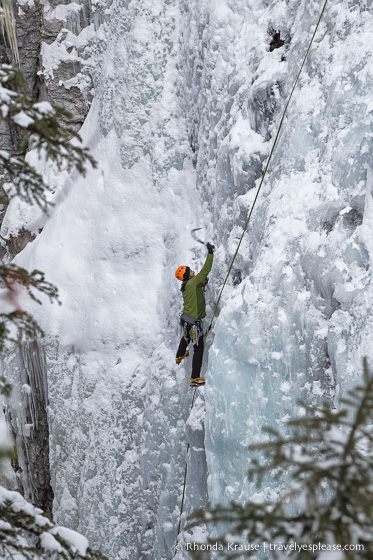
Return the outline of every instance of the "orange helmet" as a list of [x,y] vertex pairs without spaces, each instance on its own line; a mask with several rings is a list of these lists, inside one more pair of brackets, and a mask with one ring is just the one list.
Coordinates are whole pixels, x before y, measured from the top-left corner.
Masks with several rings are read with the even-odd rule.
[[176,278],[182,281],[187,279],[189,278],[190,268],[186,266],[181,266],[179,267],[178,267],[175,273]]

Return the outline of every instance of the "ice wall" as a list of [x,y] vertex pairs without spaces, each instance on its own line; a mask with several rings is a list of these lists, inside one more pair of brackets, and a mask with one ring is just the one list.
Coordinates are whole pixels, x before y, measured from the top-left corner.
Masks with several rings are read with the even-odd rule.
[[[371,260],[372,256],[371,187],[371,112],[372,62],[368,36],[372,25],[372,14],[367,2],[330,2],[289,110],[284,129],[267,178],[220,307],[221,311],[215,326],[215,339],[209,353],[208,382],[206,388],[206,448],[209,473],[209,496],[212,501],[244,500],[251,493],[245,481],[249,459],[246,446],[260,439],[263,424],[281,428],[285,420],[296,412],[298,398],[314,403],[327,397],[333,401],[350,387],[360,375],[362,358],[366,354],[372,361],[372,315]],[[225,274],[236,247],[262,171],[262,164],[276,131],[284,104],[302,60],[323,2],[220,2],[209,12],[208,23],[199,43],[204,62],[200,80],[204,106],[198,131],[198,177],[206,200],[213,209],[219,249],[215,270]],[[285,43],[281,48],[269,51],[272,30],[279,31]]]
[[[13,230],[20,225],[20,215],[26,217],[28,227],[34,231],[43,226],[43,232],[15,259],[25,267],[41,269],[60,289],[61,306],[27,304],[47,335],[44,345],[48,376],[51,479],[54,492],[54,516],[57,521],[86,534],[93,548],[99,548],[112,559],[144,558],[172,558],[179,512],[187,446],[185,426],[191,404],[191,395],[184,366],[176,369],[174,357],[180,334],[178,325],[181,296],[173,271],[183,262],[197,269],[205,254],[195,247],[188,230],[199,225],[200,197],[197,193],[185,118],[179,100],[178,65],[180,25],[177,2],[135,1],[113,2],[108,8],[99,36],[105,47],[97,64],[103,70],[96,85],[96,98],[81,132],[98,163],[98,170],[91,170],[85,179],[76,175],[57,183],[54,200],[56,207],[48,219],[14,204],[9,210],[4,227]],[[204,479],[203,490],[188,498],[190,509],[201,504],[207,492]],[[9,362],[13,380],[19,373],[17,368]]]
[[[208,297],[210,313],[240,237],[284,105],[322,7],[320,0],[287,2],[180,0],[127,0],[109,5],[99,35],[104,46],[96,67],[103,70],[96,83],[96,98],[81,133],[100,165],[84,179],[73,175],[55,193],[56,208],[39,236],[17,258],[24,266],[41,268],[60,289],[63,305],[31,309],[48,335],[45,346],[48,379],[52,485],[55,493],[54,509],[57,522],[79,530],[113,559],[172,559],[180,506],[188,439],[190,447],[185,513],[204,503],[207,493],[213,502],[247,498],[251,490],[244,481],[249,459],[246,446],[261,438],[261,425],[279,426],[295,411],[299,396],[313,403],[324,397],[333,400],[357,379],[362,355],[371,356],[372,320],[371,273],[373,216],[370,151],[372,67],[370,51],[371,2],[330,1],[295,95],[269,174],[218,310],[219,315],[208,343],[207,383],[190,415],[191,395],[186,379],[189,367],[174,365],[180,295],[174,279],[175,266],[185,263],[199,269],[205,254],[189,238],[190,227],[204,225],[206,238],[213,236],[218,247]],[[6,224],[19,224],[19,212],[9,213]],[[208,488],[203,443],[204,429],[209,473]],[[27,217],[35,230],[40,216]]]

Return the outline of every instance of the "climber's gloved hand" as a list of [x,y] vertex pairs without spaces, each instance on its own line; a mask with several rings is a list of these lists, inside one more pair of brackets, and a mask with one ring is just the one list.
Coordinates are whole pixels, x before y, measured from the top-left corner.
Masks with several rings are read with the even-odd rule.
[[213,254],[215,250],[215,246],[208,242],[206,245],[209,253]]

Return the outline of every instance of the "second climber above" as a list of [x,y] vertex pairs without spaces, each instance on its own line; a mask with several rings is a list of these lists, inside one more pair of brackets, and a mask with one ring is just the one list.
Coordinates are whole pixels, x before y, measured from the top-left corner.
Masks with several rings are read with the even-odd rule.
[[182,281],[181,291],[183,296],[183,312],[181,316],[181,323],[183,334],[176,355],[176,363],[179,364],[185,358],[189,356],[188,345],[192,341],[194,349],[193,357],[192,370],[190,381],[191,387],[197,387],[205,384],[205,379],[199,375],[201,371],[204,347],[203,318],[206,317],[206,306],[204,288],[208,280],[207,277],[212,267],[214,247],[211,243],[207,243],[208,254],[204,265],[201,271],[197,274],[187,266],[179,266],[175,274],[176,278]]

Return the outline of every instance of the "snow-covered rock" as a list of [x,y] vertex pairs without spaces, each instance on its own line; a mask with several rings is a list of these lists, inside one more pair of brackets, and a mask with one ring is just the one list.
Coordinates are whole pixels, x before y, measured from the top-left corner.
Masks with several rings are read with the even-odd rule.
[[[49,397],[50,457],[56,521],[86,534],[92,544],[116,560],[131,558],[165,560],[173,557],[179,519],[187,446],[190,442],[185,513],[204,502],[207,490],[210,501],[246,500],[252,491],[245,478],[249,460],[247,445],[259,441],[264,424],[279,427],[296,411],[299,397],[311,403],[326,398],[334,402],[359,377],[364,354],[372,361],[372,190],[371,157],[372,75],[371,42],[372,14],[364,1],[339,0],[328,5],[296,90],[268,174],[221,301],[205,354],[205,412],[202,394],[187,423],[192,397],[187,380],[191,365],[175,366],[173,358],[178,341],[178,311],[181,301],[173,271],[182,263],[199,269],[206,254],[188,235],[191,228],[204,225],[206,240],[214,238],[217,250],[207,296],[209,317],[240,238],[287,99],[322,8],[322,1],[264,2],[258,0],[182,1],[128,0],[125,4],[114,1],[100,30],[108,47],[98,58],[96,97],[81,133],[100,165],[84,179],[72,174],[55,194],[56,207],[39,235],[16,259],[25,267],[42,269],[59,288],[63,306],[29,306],[48,336],[44,346]],[[19,363],[9,358],[5,369],[15,385],[19,377]],[[18,220],[16,212],[6,217],[9,228]],[[201,443],[205,416],[206,456]],[[37,229],[39,216],[28,217]]]

